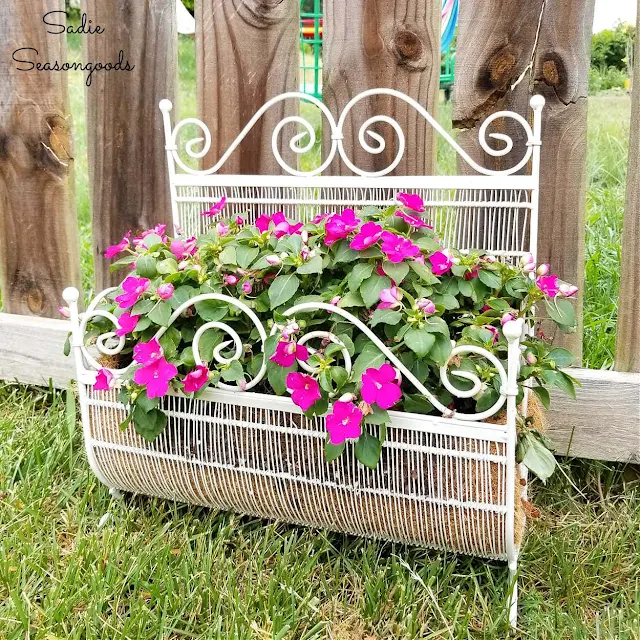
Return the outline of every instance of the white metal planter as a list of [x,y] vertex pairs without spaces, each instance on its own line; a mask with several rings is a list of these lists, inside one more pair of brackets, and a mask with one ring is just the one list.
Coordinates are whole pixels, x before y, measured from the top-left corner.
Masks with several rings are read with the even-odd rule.
[[[87,321],[96,315],[101,293],[83,314],[78,315],[78,291],[68,288],[63,294],[70,307],[85,441],[89,463],[99,479],[117,494],[120,489],[356,534],[397,540],[507,561],[513,582],[509,619],[515,624],[517,601],[515,575],[524,519],[521,515],[519,473],[515,460],[517,375],[520,357],[521,320],[505,324],[504,333],[509,343],[507,370],[488,352],[476,347],[460,347],[452,353],[473,350],[494,363],[502,379],[501,399],[483,414],[451,416],[366,326],[360,326],[401,372],[406,381],[443,410],[443,418],[393,412],[379,466],[372,471],[359,464],[349,449],[334,463],[324,462],[324,419],[307,419],[289,399],[252,392],[264,370],[242,390],[223,383],[197,400],[173,392],[160,405],[168,416],[168,428],[152,443],[146,442],[131,429],[119,430],[125,409],[117,400],[117,392],[94,392],[92,388],[99,365],[83,339]],[[203,137],[186,143],[186,154],[196,159],[204,157],[212,140],[206,125],[192,118],[171,127],[169,101],[162,102],[174,221],[185,235],[205,231],[200,213],[223,195],[227,197],[226,215],[244,215],[252,222],[260,214],[282,210],[289,218],[310,219],[317,213],[371,204],[385,206],[393,204],[397,190],[418,193],[426,203],[426,216],[440,231],[445,246],[483,249],[512,260],[536,248],[542,97],[532,98],[533,128],[522,116],[508,111],[492,115],[480,129],[480,144],[490,155],[508,155],[514,146],[506,135],[487,133],[488,124],[500,117],[512,118],[522,127],[527,141],[526,154],[505,171],[490,171],[475,163],[418,103],[398,91],[377,88],[354,97],[337,121],[321,102],[295,92],[272,99],[256,115],[214,167],[199,171],[184,163],[178,154],[179,132],[189,123],[201,129]],[[391,125],[397,137],[395,158],[388,168],[372,173],[363,172],[350,161],[341,136],[345,119],[355,104],[373,94],[389,94],[415,108],[480,175],[473,177],[387,177],[404,154],[405,137],[397,122],[383,116],[369,118],[359,130],[359,143],[371,153],[381,153],[385,143],[369,126],[381,121]],[[243,176],[219,174],[219,170],[261,115],[275,103],[287,99],[305,99],[319,106],[332,133],[332,147],[319,170],[304,173],[286,164],[279,152],[279,136],[287,122],[302,126],[309,138],[294,137],[289,146],[301,154],[314,143],[314,128],[300,117],[284,119],[273,131],[273,153],[289,176]],[[317,175],[338,155],[356,177],[325,177]],[[114,347],[106,347],[112,333],[98,339],[98,350],[112,355],[124,347],[124,338]],[[440,377],[447,388],[458,397],[469,397],[477,391],[457,391],[443,366]],[[486,422],[506,406],[504,425]],[[300,305],[289,312],[297,317],[318,306]],[[231,327],[218,324],[240,348],[239,339]],[[491,149],[485,136],[499,139],[502,150]],[[357,325],[360,320],[341,310],[329,307]],[[239,301],[228,298],[251,318],[252,312]],[[263,346],[268,331],[259,327]],[[516,173],[530,165],[529,175]]]

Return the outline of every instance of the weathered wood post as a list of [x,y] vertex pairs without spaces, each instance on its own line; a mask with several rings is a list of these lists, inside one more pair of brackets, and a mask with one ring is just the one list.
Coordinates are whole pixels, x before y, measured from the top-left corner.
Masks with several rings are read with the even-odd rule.
[[171,210],[161,114],[157,105],[163,97],[175,100],[177,72],[177,34],[175,0],[115,0],[108,2],[93,2],[83,0],[83,9],[94,23],[102,26],[104,34],[84,36],[84,57],[86,61],[117,61],[122,50],[124,59],[136,68],[129,72],[119,71],[95,72],[86,91],[89,168],[90,173],[96,283],[98,290],[122,281],[122,273],[110,273],[108,260],[103,257],[104,250],[110,245],[120,241],[127,230],[145,229],[158,223],[171,224]]
[[39,71],[34,68],[34,62],[57,61],[62,65],[66,59],[66,34],[45,25],[42,16],[51,11],[64,11],[64,0],[35,0],[28,3],[3,3],[0,27],[0,279],[3,310],[8,313],[57,317],[63,288],[69,285],[80,286],[79,257],[74,189],[74,154],[67,91],[67,73]]
[[[347,1],[325,0],[324,10],[323,77],[323,100],[336,117],[353,96],[366,89],[384,87],[397,89],[412,97],[435,116],[437,112],[440,65],[440,19],[441,3],[436,0],[351,0]],[[395,119],[403,128],[407,142],[406,153],[394,172],[400,175],[429,175],[434,173],[436,148],[434,131],[414,109],[393,97],[380,96],[364,100],[353,108],[345,126],[345,149],[355,166],[368,171],[380,170],[390,165],[397,152],[395,135],[388,126],[374,127],[387,142],[384,152],[371,155],[359,145],[358,136],[360,125],[371,116],[386,115]],[[349,173],[343,162],[336,160],[330,168],[332,174]],[[330,147],[329,132],[325,127],[325,148]]]

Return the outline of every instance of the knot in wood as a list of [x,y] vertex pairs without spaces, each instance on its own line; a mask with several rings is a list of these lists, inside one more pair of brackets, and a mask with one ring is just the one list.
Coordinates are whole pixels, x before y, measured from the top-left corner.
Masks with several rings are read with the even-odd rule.
[[238,12],[244,21],[256,28],[268,28],[288,18],[292,15],[291,8],[294,4],[288,0],[241,0]]
[[422,70],[426,68],[427,62],[426,48],[421,37],[413,31],[407,28],[403,28],[396,33],[392,41],[391,46],[393,52],[399,64],[412,70]]
[[489,59],[487,63],[484,76],[487,87],[491,89],[502,88],[506,85],[517,75],[518,55],[513,45],[508,44],[495,52]]
[[556,87],[561,83],[561,73],[558,67],[556,60],[552,59],[545,59],[542,64],[543,79],[548,85]]

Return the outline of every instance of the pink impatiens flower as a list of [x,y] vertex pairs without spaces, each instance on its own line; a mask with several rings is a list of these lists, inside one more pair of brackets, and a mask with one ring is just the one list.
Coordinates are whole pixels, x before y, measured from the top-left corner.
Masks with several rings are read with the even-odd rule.
[[434,275],[441,275],[447,272],[453,264],[453,253],[445,248],[444,250],[436,252],[429,256],[429,259],[432,265],[432,271]]
[[108,247],[104,253],[104,256],[109,259],[114,257],[129,247],[129,239],[131,235],[131,231],[126,233],[126,234],[118,244],[112,245]]
[[69,320],[71,316],[69,307],[63,306],[59,306],[57,309],[61,316]]
[[386,362],[378,369],[372,368],[368,368],[362,376],[362,385],[361,394],[364,401],[370,405],[376,403],[381,409],[388,409],[400,400],[402,393],[399,385],[395,383],[396,377],[396,370]]
[[400,263],[406,258],[412,258],[416,256],[420,253],[420,248],[408,239],[388,231],[384,231],[381,236],[382,242],[381,248],[390,262],[396,263]]
[[432,314],[436,312],[436,307],[434,303],[430,299],[426,298],[421,298],[416,300],[416,308],[421,311],[426,315]]
[[156,292],[159,298],[163,300],[169,300],[173,296],[174,290],[174,285],[170,283],[163,283],[157,288]]
[[150,283],[150,280],[146,278],[138,278],[134,276],[130,276],[125,279],[121,285],[124,293],[116,297],[115,300],[118,304],[120,308],[125,309],[129,308],[135,305],[138,300],[147,289]]
[[296,372],[292,372],[287,375],[286,384],[287,388],[292,391],[292,401],[305,412],[322,397],[320,391],[318,382],[310,376]]
[[272,215],[262,214],[256,220],[255,225],[261,233],[266,232],[269,228],[272,219]]
[[433,227],[429,225],[422,219],[420,217],[409,214],[402,211],[396,211],[395,216],[400,218],[406,222],[410,226],[416,228],[428,228],[432,229]]
[[230,229],[229,225],[228,225],[223,222],[218,222],[216,226],[216,230],[218,234],[218,235],[222,237],[227,235],[229,233]]
[[178,261],[184,260],[195,253],[197,249],[195,236],[194,236],[185,240],[177,238],[172,241],[169,249]]
[[241,287],[242,291],[247,295],[248,295],[252,292],[252,288],[253,286],[251,281],[248,280],[244,282],[243,283]]
[[552,298],[559,294],[559,286],[558,277],[552,273],[551,275],[539,276],[536,280],[536,286],[547,296]]
[[571,297],[575,295],[579,290],[577,286],[564,283],[559,284],[559,291],[560,295],[567,297]]
[[355,212],[348,207],[339,214],[334,214],[329,217],[326,222],[325,227],[326,234],[324,239],[325,245],[330,246],[340,239],[344,239],[353,231],[357,228],[361,221],[360,219],[356,217]]
[[387,289],[383,289],[380,293],[379,298],[380,298],[380,302],[377,309],[393,309],[397,308],[401,306],[401,300],[402,296],[399,291],[397,287],[393,286],[393,287]]
[[383,230],[381,226],[373,222],[366,222],[360,229],[356,236],[350,242],[350,248],[358,251],[366,249],[378,242],[378,241],[382,235]]
[[396,197],[397,201],[406,207],[414,211],[419,213],[424,212],[424,203],[421,197],[415,194],[410,194],[399,192]]
[[211,217],[215,216],[221,212],[224,207],[226,203],[226,196],[223,196],[220,200],[212,205],[209,210],[205,211],[200,214],[202,216]]
[[97,373],[95,385],[94,383],[93,388],[94,391],[108,391],[112,388],[112,384],[114,380],[114,376],[112,372],[107,369],[103,368]]
[[309,360],[309,353],[307,348],[294,342],[288,342],[280,340],[277,345],[276,350],[270,358],[270,360],[282,367],[287,368],[292,366],[296,360],[305,361]]
[[193,393],[198,391],[207,383],[208,379],[209,371],[207,367],[203,365],[199,365],[185,376],[183,383],[185,393]]
[[285,217],[283,212],[277,212],[272,215],[264,214],[260,215],[256,220],[255,225],[261,233],[267,232],[272,222],[274,226],[274,236],[277,238],[287,235],[301,234],[302,223],[291,224]]
[[163,351],[161,346],[156,338],[154,338],[146,343],[139,343],[134,346],[133,357],[134,361],[145,366],[151,365],[163,357]]
[[492,326],[493,325],[485,325],[483,328],[489,331],[492,335],[492,343],[494,344],[498,341],[499,337],[499,332],[497,328]]
[[520,260],[520,264],[523,269],[524,273],[530,273],[534,271],[536,267],[534,257],[532,253],[528,253],[523,255]]
[[121,337],[125,336],[130,333],[134,330],[137,324],[140,317],[139,315],[132,315],[127,312],[120,314],[118,321],[120,327],[116,331],[116,335]]
[[164,234],[166,230],[166,224],[161,223],[150,229],[143,231],[140,236],[135,237],[133,240],[133,244],[137,247],[144,244],[144,239],[148,236],[152,234],[157,235],[161,237],[163,243],[167,242],[167,238]]
[[515,314],[512,312],[505,312],[501,318],[501,325],[503,326],[508,322],[515,320],[516,318]]
[[163,357],[150,363],[136,370],[134,374],[134,382],[142,386],[146,385],[147,396],[151,399],[165,396],[168,391],[169,381],[173,379],[178,373],[176,366],[168,361]]
[[239,279],[238,277],[232,274],[225,274],[223,277],[223,281],[226,285],[231,286],[235,285],[238,283]]
[[326,428],[329,434],[329,440],[331,444],[338,445],[342,444],[346,440],[354,440],[359,438],[362,432],[361,425],[363,417],[362,411],[352,402],[348,402],[336,401],[333,405],[333,412],[326,417]]

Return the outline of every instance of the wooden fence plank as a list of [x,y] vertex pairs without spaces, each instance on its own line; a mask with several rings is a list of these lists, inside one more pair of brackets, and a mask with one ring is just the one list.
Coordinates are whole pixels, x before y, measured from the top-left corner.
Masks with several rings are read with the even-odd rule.
[[[547,415],[550,425],[549,434],[557,449],[556,454],[615,461],[640,461],[640,374],[580,369],[572,369],[570,373],[583,383],[577,390],[577,401],[560,392],[552,392],[552,406]],[[15,381],[28,384],[49,384],[50,378],[56,388],[65,388],[76,375],[73,357],[63,356],[63,346],[70,328],[69,321],[20,316],[0,313],[0,342],[3,346],[3,356],[0,360],[0,380]]]
[[[254,114],[265,102],[283,92],[299,90],[299,0],[196,0],[196,51],[198,98],[198,109],[201,119],[211,128],[212,140],[211,152],[203,159],[203,167],[210,167],[221,157]],[[293,99],[272,107],[254,127],[245,140],[222,168],[221,173],[244,174],[280,174],[282,170],[275,159],[271,148],[272,132],[277,123],[287,116],[298,115],[298,104]],[[297,159],[288,146],[289,136],[298,130],[287,126],[281,135],[279,147],[285,161],[295,168]]]
[[108,2],[91,2],[83,0],[83,9],[91,20],[105,29],[104,34],[84,36],[84,56],[86,61],[117,61],[122,50],[125,61],[136,67],[131,71],[94,72],[86,92],[89,168],[90,172],[96,279],[98,290],[122,280],[122,274],[109,272],[109,261],[102,256],[106,247],[120,241],[126,231],[145,229],[160,223],[171,224],[171,211],[162,120],[158,105],[161,99],[168,98],[175,101],[177,69],[177,34],[175,0],[115,0]]
[[64,0],[35,0],[29,3],[15,2],[4,4],[0,24],[0,282],[3,310],[12,313],[56,317],[62,289],[72,284],[80,286],[78,241],[74,194],[73,145],[67,93],[67,73],[36,71],[32,65],[37,62],[58,61],[63,64],[66,59],[66,34],[48,33],[42,17],[50,11],[64,11]]
[[[634,64],[634,79],[632,95],[631,130],[630,134],[626,200],[622,237],[621,275],[616,343],[615,368],[620,371],[640,371],[640,187],[640,178],[638,174],[640,170],[640,37],[636,37]],[[636,34],[640,34],[640,12],[638,12]]]
[[[338,115],[353,96],[366,89],[382,87],[397,89],[412,97],[435,116],[438,104],[440,60],[440,21],[441,3],[436,0],[349,0],[325,0],[324,9],[323,76],[323,100],[334,115]],[[394,172],[398,175],[430,175],[435,173],[436,144],[434,131],[414,109],[395,98],[381,96],[367,99],[354,107],[345,125],[345,149],[354,164],[363,170],[378,171],[390,165],[397,152],[397,141],[394,132],[386,125],[375,125],[372,129],[385,137],[387,145],[381,154],[370,154],[359,145],[358,135],[361,125],[371,116],[386,115],[395,119],[403,129],[407,144],[403,159]],[[350,174],[349,169],[337,159],[330,168],[333,175]],[[330,146],[329,131],[325,127],[324,142],[325,150]]]
[[578,286],[580,290],[576,302],[576,311],[579,322],[576,333],[554,335],[548,326],[546,331],[555,343],[570,349],[580,362],[582,351],[582,316],[584,277],[587,129],[587,101],[592,29],[595,0],[546,0],[534,65],[534,92],[542,94],[546,100],[543,121],[541,159],[538,257],[540,262],[549,263],[560,278]]

